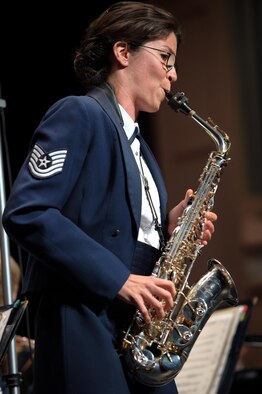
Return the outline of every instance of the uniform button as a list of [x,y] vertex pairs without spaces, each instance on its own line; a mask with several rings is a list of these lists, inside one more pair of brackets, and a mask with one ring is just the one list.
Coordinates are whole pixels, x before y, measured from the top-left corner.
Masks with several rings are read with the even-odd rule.
[[120,232],[120,230],[118,229],[114,229],[112,232],[112,236],[118,236]]

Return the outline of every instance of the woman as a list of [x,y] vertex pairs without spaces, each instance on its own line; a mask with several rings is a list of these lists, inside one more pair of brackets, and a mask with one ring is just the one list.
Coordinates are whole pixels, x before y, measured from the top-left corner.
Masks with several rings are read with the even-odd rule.
[[[140,111],[155,113],[177,79],[176,66],[177,47],[180,40],[180,29],[174,17],[168,12],[152,5],[129,1],[114,4],[89,25],[75,55],[74,67],[86,90],[86,95],[65,97],[52,105],[43,118],[33,136],[29,154],[15,182],[3,216],[3,225],[10,236],[30,254],[22,293],[35,305],[35,394],[81,394],[176,393],[175,382],[156,388],[133,382],[117,352],[117,339],[129,325],[135,310],[139,309],[145,321],[150,321],[149,308],[153,308],[161,319],[172,306],[175,290],[174,283],[150,275],[157,259],[161,253],[161,245],[172,232],[192,190],[187,191],[184,200],[166,215],[166,191],[159,168],[150,150],[142,138],[132,138],[134,130],[139,128],[137,121]],[[214,230],[215,213],[208,213],[201,242],[206,245]],[[144,186],[145,177],[149,184],[149,193]]]

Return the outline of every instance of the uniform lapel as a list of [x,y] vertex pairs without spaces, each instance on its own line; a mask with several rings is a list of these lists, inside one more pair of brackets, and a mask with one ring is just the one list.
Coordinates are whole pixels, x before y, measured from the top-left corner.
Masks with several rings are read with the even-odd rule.
[[141,211],[141,203],[142,197],[140,176],[139,171],[124,130],[123,128],[122,119],[119,114],[117,110],[115,102],[110,98],[110,92],[102,88],[95,88],[87,94],[89,96],[95,99],[108,115],[114,124],[118,133],[120,144],[122,149],[125,168],[126,172],[127,186],[131,209],[135,220],[136,226],[138,231],[140,225]]
[[[106,84],[102,87],[95,88],[87,95],[94,98],[106,112],[113,122],[118,133],[120,142],[122,148],[127,177],[128,192],[130,197],[130,203],[138,231],[140,225],[141,209],[141,201],[142,197],[141,190],[141,182],[138,168],[125,133],[123,127],[123,123],[120,111],[115,99],[110,86]],[[140,136],[141,151],[151,172],[159,192],[161,212],[161,222],[165,221],[166,217],[167,193],[163,178],[159,167],[150,148],[142,137]]]

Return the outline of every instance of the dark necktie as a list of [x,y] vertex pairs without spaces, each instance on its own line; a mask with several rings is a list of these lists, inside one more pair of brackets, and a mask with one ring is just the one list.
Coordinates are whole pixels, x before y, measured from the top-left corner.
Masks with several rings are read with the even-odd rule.
[[135,127],[135,129],[132,135],[129,139],[128,142],[129,140],[130,145],[132,145],[132,144],[136,137],[137,138],[139,139],[140,135],[138,127]]

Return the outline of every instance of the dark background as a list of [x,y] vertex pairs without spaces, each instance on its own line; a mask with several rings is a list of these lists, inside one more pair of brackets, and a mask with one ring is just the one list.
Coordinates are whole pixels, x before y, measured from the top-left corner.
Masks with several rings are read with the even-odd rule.
[[[241,299],[260,297],[249,326],[252,333],[261,335],[262,320],[262,266],[262,177],[261,172],[262,142],[262,4],[262,0],[157,0],[147,1],[174,10],[182,25],[186,38],[179,55],[179,79],[176,88],[185,91],[201,116],[210,115],[230,134],[232,141],[232,162],[226,170],[216,201],[216,210],[219,214],[215,235],[208,248],[208,256],[215,256],[226,264],[236,281]],[[52,103],[65,95],[84,93],[75,78],[72,65],[72,56],[87,24],[114,1],[92,2],[76,0],[70,4],[50,2],[34,3],[30,6],[24,2],[4,2],[0,9],[0,75],[1,95],[7,104],[4,114],[6,122],[5,128],[10,156],[5,151],[5,165],[10,162],[12,175],[14,179],[26,155],[30,139],[41,118]],[[172,202],[182,197],[184,186],[194,185],[199,172],[206,160],[209,147],[196,130],[195,134],[191,134],[191,126],[164,107],[158,115],[154,116],[156,133],[151,123],[152,143],[164,172]],[[251,360],[262,360],[261,351]],[[6,175],[6,195],[9,191],[9,179]],[[17,251],[11,243],[12,251],[17,257]],[[178,133],[173,133],[173,123]]]
[[86,2],[74,1],[73,4],[60,6],[48,4],[48,2],[31,6],[22,1],[15,5],[11,2],[5,2],[0,12],[1,39],[0,52],[0,74],[1,94],[6,103],[5,113],[7,138],[9,143],[10,159],[13,178],[17,173],[26,154],[29,141],[34,130],[47,109],[52,103],[63,96],[83,92],[74,75],[72,64],[72,56],[87,24],[108,6],[114,3],[109,1],[97,2],[91,6]]

